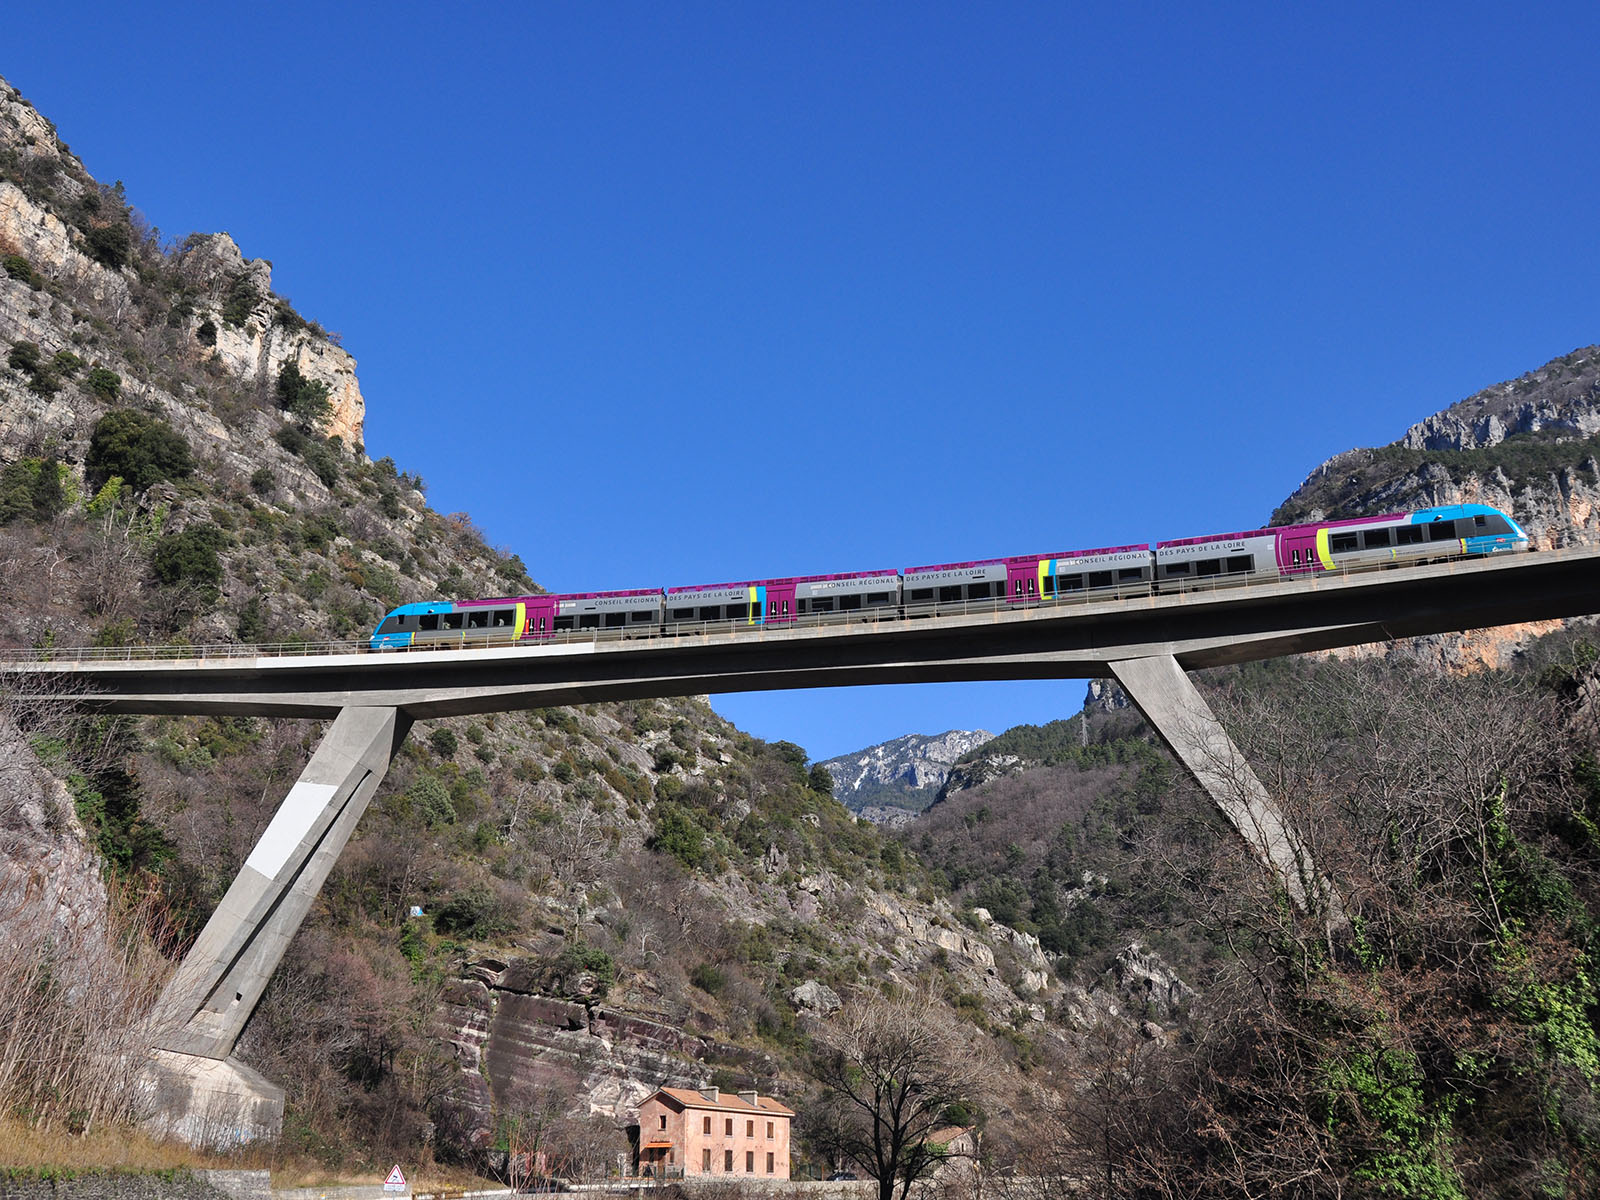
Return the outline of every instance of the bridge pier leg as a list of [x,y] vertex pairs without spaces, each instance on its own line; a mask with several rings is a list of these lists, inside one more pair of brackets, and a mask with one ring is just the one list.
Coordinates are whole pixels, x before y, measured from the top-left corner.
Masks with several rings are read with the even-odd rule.
[[1319,905],[1325,908],[1330,927],[1345,923],[1341,905],[1329,882],[1317,870],[1308,851],[1185,672],[1173,656],[1155,656],[1117,661],[1109,664],[1118,681],[1170,749],[1187,768],[1254,853],[1275,876],[1300,912],[1309,912]]
[[200,1145],[228,1144],[278,1136],[283,1112],[283,1091],[231,1056],[235,1043],[273,973],[409,730],[411,719],[392,707],[352,707],[341,710],[163,993],[157,1011],[157,1029],[147,1081],[153,1115],[148,1124],[159,1133]]

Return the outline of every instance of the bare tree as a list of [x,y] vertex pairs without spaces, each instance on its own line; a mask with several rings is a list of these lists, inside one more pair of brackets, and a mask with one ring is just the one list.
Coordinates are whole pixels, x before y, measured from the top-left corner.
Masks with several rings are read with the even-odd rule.
[[979,1056],[966,1031],[941,1015],[942,1007],[925,997],[888,998],[861,996],[851,1001],[818,1036],[812,1071],[827,1093],[850,1118],[843,1132],[844,1152],[877,1180],[879,1200],[905,1199],[913,1183],[930,1173],[945,1156],[945,1150],[929,1136],[944,1123],[946,1108],[970,1100],[982,1074]]

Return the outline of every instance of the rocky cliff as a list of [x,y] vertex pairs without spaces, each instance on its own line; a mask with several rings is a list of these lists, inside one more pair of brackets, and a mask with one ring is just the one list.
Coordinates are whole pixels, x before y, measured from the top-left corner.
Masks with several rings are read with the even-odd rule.
[[951,731],[935,736],[913,734],[821,762],[834,781],[834,795],[850,809],[880,823],[893,823],[895,810],[915,811],[925,807],[937,794],[955,761],[993,737],[987,730]]

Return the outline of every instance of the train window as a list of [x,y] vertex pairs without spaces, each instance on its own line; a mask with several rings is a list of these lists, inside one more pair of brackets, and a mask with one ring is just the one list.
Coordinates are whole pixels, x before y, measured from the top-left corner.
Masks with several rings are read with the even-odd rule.
[[850,611],[859,610],[862,606],[862,596],[858,594],[853,595],[849,594],[839,596],[839,607],[840,611]]
[[615,628],[624,626],[626,622],[626,613],[620,612],[604,613],[604,627],[609,628]]
[[930,588],[919,588],[908,591],[907,599],[909,603],[931,602],[934,598],[934,589]]
[[483,629],[488,628],[490,615],[487,611],[479,610],[467,614],[466,627],[470,629]]
[[1475,515],[1473,519],[1474,526],[1478,528],[1484,528],[1487,524],[1485,515]]
[[722,615],[721,606],[702,606],[699,610],[699,619],[702,621],[714,621],[720,619]]
[[1386,548],[1391,545],[1391,538],[1389,529],[1379,529],[1364,531],[1361,538],[1365,549]]
[[1093,571],[1088,573],[1088,584],[1090,588],[1099,588],[1113,586],[1113,573],[1109,571]]
[[962,600],[962,590],[960,586],[945,586],[939,588],[939,601],[942,603],[953,603]]
[[786,600],[782,602],[782,615],[787,618],[790,614],[790,609],[789,602]]
[[1222,574],[1222,561],[1218,559],[1198,560],[1195,564],[1195,572],[1197,576],[1212,576]]
[[762,610],[760,602],[751,602],[748,606],[748,619],[752,621],[760,621],[762,618]]
[[439,619],[438,614],[424,614],[419,617],[419,628],[423,631],[436,631],[439,627]]
[[1045,595],[1054,595],[1056,590],[1055,577],[1046,575],[1042,581],[1041,589],[1041,593]]
[[830,612],[834,611],[834,601],[833,597],[816,597],[811,600],[811,607],[813,612]]
[[1226,563],[1228,573],[1248,573],[1254,570],[1253,554],[1228,556]]
[[496,610],[494,614],[493,622],[496,627],[501,627],[508,628],[513,625],[515,616],[515,610]]
[[1119,582],[1125,583],[1132,582],[1141,582],[1143,579],[1143,573],[1141,568],[1124,568],[1118,570],[1118,576]]
[[1058,577],[1058,586],[1061,591],[1078,591],[1084,589],[1084,579],[1082,575],[1067,575]]
[[1003,598],[1003,585],[996,584],[992,585],[988,582],[975,582],[968,586],[968,599],[974,600],[978,599]]
[[541,617],[538,620],[538,628],[540,632],[545,632],[548,628],[547,618]]
[[1396,540],[1398,545],[1420,544],[1424,539],[1422,526],[1418,525],[1407,525],[1396,528]]
[[1330,551],[1336,553],[1357,551],[1358,547],[1358,539],[1355,533],[1337,533],[1330,535],[1329,540]]
[[867,596],[866,601],[868,606],[888,606],[892,601],[890,593],[884,592],[872,593]]
[[558,616],[554,618],[554,629],[557,631],[572,631],[576,626],[576,618],[570,614],[563,616]]
[[630,615],[630,620],[635,623],[642,623],[651,622],[656,619],[656,615],[654,611],[648,610],[634,610]]
[[694,610],[691,606],[686,608],[674,608],[672,611],[672,619],[676,621],[686,621],[694,619]]
[[463,622],[464,614],[460,613],[448,613],[442,615],[442,625],[445,630],[459,630],[463,628]]
[[739,604],[726,606],[726,618],[737,621],[747,621],[752,615],[759,616],[759,610],[752,611],[755,607],[746,602]]
[[1021,579],[1014,581],[1014,594],[1020,597],[1023,593],[1023,583]]
[[1453,521],[1442,520],[1428,524],[1429,541],[1450,541],[1456,539],[1455,525]]
[[1166,577],[1188,575],[1190,572],[1190,564],[1187,562],[1174,562],[1165,564]]
[[596,629],[600,627],[600,614],[596,613],[589,613],[578,615],[578,629]]

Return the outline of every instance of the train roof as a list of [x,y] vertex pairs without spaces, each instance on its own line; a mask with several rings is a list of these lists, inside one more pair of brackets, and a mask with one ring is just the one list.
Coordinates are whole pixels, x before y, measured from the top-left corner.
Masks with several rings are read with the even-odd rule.
[[1189,538],[1159,541],[1156,549],[1205,544],[1222,541],[1232,541],[1255,537],[1276,536],[1290,531],[1345,527],[1401,518],[1409,515],[1403,511],[1355,518],[1270,527],[1238,532],[1203,535]]
[[1068,551],[1048,554],[1018,555],[980,560],[927,565],[906,568],[903,573],[907,575],[946,570],[955,570],[981,566],[1084,557],[1125,552],[1149,551],[1149,544],[1132,545]]
[[688,585],[666,588],[667,595],[728,589],[860,579],[867,579],[896,577],[898,573],[894,568],[877,571],[852,572],[725,582],[716,584]]

